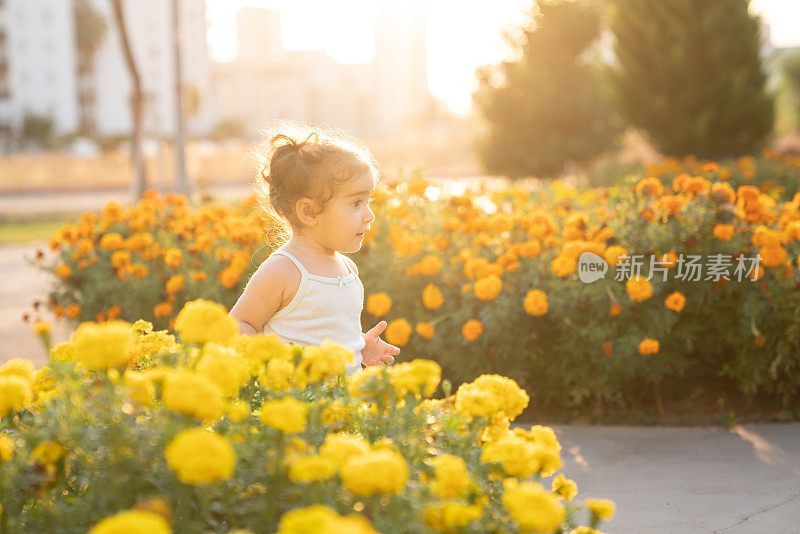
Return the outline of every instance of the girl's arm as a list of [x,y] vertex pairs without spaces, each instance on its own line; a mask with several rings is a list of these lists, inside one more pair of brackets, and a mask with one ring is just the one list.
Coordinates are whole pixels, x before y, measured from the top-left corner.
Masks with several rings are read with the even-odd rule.
[[238,322],[240,334],[254,335],[261,332],[269,319],[281,308],[281,304],[286,301],[285,297],[288,289],[293,285],[299,285],[300,274],[287,257],[275,255],[263,262],[249,280],[242,294],[228,314]]

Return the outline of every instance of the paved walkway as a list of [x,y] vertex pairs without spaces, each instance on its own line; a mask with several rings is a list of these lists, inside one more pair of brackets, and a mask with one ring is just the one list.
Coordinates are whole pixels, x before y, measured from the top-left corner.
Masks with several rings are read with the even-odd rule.
[[[610,498],[616,502],[617,515],[601,529],[607,533],[702,534],[711,533],[738,534],[781,533],[800,534],[800,423],[736,426],[732,432],[719,427],[613,427],[553,425],[562,445],[563,473],[577,482],[579,489],[578,498],[593,497]],[[0,246],[0,364],[12,357],[30,358],[40,367],[47,361],[39,342],[20,318],[23,312],[30,311],[32,300],[46,297],[50,280],[24,262],[26,257],[34,257],[36,245]],[[56,342],[69,338],[68,329],[56,325],[54,336]]]

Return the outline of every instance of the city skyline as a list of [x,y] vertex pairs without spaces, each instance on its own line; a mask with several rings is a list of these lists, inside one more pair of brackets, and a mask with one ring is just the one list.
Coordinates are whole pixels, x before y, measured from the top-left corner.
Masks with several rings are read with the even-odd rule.
[[[510,50],[502,37],[503,28],[524,23],[531,0],[499,0],[491,4],[482,2],[465,3],[454,0],[431,0],[426,2],[427,20],[428,85],[432,94],[445,102],[452,111],[463,115],[469,111],[472,93],[476,86],[474,71],[480,65],[499,62],[508,57]],[[323,50],[340,63],[366,63],[374,56],[373,25],[380,3],[373,0],[342,0],[335,3],[318,0],[206,0],[209,27],[208,40],[212,58],[222,61],[232,60],[236,52],[235,11],[239,6],[255,6],[276,9],[281,12],[284,47],[288,50]],[[800,20],[800,3],[795,0],[751,0],[751,11],[762,15],[770,28],[772,45],[780,47],[800,45],[800,24],[792,23]],[[453,25],[451,17],[457,8],[459,24]]]

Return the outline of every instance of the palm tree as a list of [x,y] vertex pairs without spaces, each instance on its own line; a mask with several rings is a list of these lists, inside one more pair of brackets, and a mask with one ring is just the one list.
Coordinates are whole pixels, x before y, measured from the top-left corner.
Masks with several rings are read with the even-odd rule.
[[131,156],[134,174],[134,180],[132,186],[132,193],[135,200],[143,196],[147,180],[142,149],[142,140],[144,109],[144,94],[142,89],[141,78],[131,48],[123,11],[122,0],[111,0],[115,21],[118,28],[125,62],[131,77],[133,87],[131,98],[131,106],[133,117],[133,129],[131,143]]

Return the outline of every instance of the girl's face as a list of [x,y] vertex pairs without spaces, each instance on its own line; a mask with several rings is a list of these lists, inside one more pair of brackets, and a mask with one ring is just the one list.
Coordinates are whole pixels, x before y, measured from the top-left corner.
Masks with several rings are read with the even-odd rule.
[[339,186],[336,194],[327,204],[323,212],[317,215],[317,224],[315,229],[320,243],[331,249],[343,252],[356,252],[361,248],[365,234],[370,228],[370,223],[376,218],[369,206],[370,199],[375,187],[375,180],[372,172],[366,172]]

